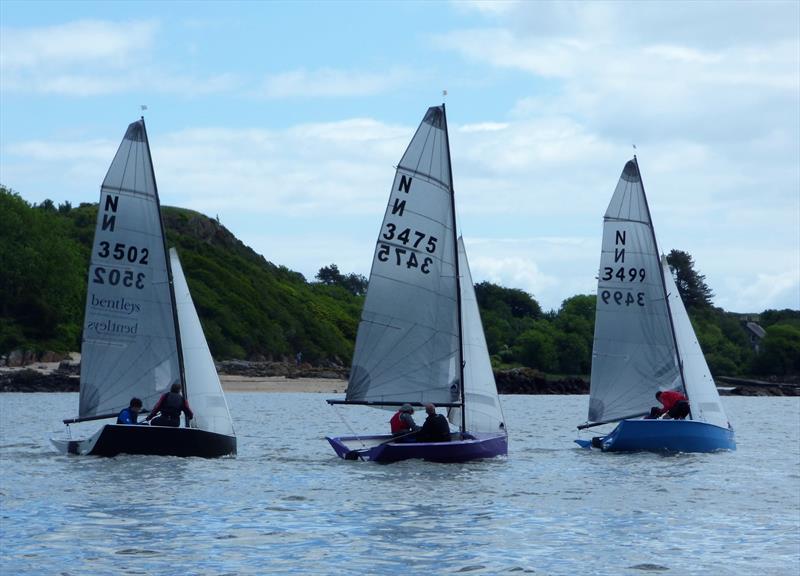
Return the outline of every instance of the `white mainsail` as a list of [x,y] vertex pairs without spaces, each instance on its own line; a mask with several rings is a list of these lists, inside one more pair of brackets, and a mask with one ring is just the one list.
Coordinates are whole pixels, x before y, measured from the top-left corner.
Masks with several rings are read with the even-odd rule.
[[588,420],[594,422],[619,419],[644,412],[657,403],[654,395],[657,390],[683,389],[669,314],[653,228],[637,163],[630,160],[625,166],[605,215],[598,284]]
[[141,397],[146,407],[151,407],[172,382],[180,379],[173,313],[157,191],[144,121],[130,124],[102,185],[96,228],[90,263],[83,333],[79,416],[84,417],[117,412],[128,405],[132,396]]
[[375,250],[366,298],[358,330],[352,368],[346,396],[348,401],[449,403],[460,401],[459,382],[451,367],[460,365],[457,304],[456,255],[453,215],[453,198],[446,119],[443,107],[430,107],[398,166]]
[[[472,432],[506,432],[504,419],[491,364],[463,239],[459,236],[458,249],[461,297],[462,327],[464,358],[465,421],[466,429]],[[453,408],[449,414],[449,421],[456,426],[461,426],[461,413],[459,408]]]
[[666,288],[668,294],[679,358],[682,363],[686,392],[689,399],[692,419],[727,428],[729,423],[720,400],[719,394],[674,280],[665,257],[662,262]]
[[225,435],[234,435],[234,430],[228,407],[211,354],[184,275],[177,252],[173,247],[170,252],[175,298],[185,370],[186,396],[193,411],[192,427]]

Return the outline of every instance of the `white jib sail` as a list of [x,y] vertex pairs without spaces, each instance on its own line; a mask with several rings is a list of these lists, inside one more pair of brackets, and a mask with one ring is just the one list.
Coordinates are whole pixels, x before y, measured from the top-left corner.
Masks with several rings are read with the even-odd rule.
[[659,390],[682,388],[661,273],[660,263],[640,175],[636,163],[630,160],[625,166],[605,215],[598,285],[590,389],[589,421],[613,420],[648,411],[651,406],[658,405],[654,395]]
[[233,436],[234,430],[228,407],[211,354],[184,275],[176,250],[172,247],[170,254],[176,305],[180,330],[186,385],[186,396],[194,415],[192,426],[207,431]]
[[[462,326],[464,358],[465,414],[466,432],[485,432],[506,433],[504,418],[497,390],[484,333],[468,261],[462,238],[458,238],[458,248],[461,294]],[[461,425],[460,409],[450,410],[449,419],[456,427]]]
[[91,254],[83,331],[79,416],[83,417],[116,412],[127,406],[133,396],[141,398],[146,408],[150,408],[173,381],[179,381],[179,372],[172,307],[156,186],[144,124],[141,120],[130,124],[102,185],[94,241]]
[[669,299],[679,356],[683,366],[686,391],[690,404],[692,419],[727,428],[729,424],[721,403],[717,388],[707,364],[665,257],[662,262],[666,287]]
[[347,400],[399,402],[458,402],[460,397],[459,385],[449,367],[460,362],[458,335],[455,267],[456,249],[453,230],[452,187],[451,183],[447,129],[443,107],[430,107],[398,166],[375,250],[366,298],[358,330],[351,374],[347,391]]

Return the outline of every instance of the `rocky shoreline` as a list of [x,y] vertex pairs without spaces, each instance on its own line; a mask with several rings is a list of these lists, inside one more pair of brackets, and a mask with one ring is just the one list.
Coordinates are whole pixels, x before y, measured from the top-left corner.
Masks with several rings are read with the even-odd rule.
[[[77,392],[79,388],[80,363],[71,357],[62,360],[58,363],[51,362],[46,364],[44,360],[21,368],[3,368],[0,372],[0,392]],[[220,376],[234,376],[245,379],[284,378],[288,381],[304,379],[346,381],[349,374],[348,368],[333,364],[315,366],[305,363],[231,360],[216,363]],[[579,377],[549,378],[535,370],[526,367],[494,371],[498,390],[502,394],[589,394],[589,382]],[[720,395],[757,396],[800,396],[800,382],[773,382],[720,377],[718,381]]]

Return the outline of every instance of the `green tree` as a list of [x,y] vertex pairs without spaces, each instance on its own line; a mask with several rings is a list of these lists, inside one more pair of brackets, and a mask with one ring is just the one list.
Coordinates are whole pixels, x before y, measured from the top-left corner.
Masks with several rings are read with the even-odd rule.
[[4,280],[0,284],[0,352],[20,346],[61,350],[73,350],[77,348],[84,297],[85,275],[84,260],[80,246],[69,238],[70,224],[58,215],[51,202],[34,209],[18,195],[0,186],[0,268]]
[[761,351],[755,359],[754,368],[756,373],[782,375],[800,375],[800,327],[788,324],[775,324],[766,328],[766,334],[762,342]]
[[551,324],[546,321],[542,320],[535,322],[533,327],[521,334],[516,340],[514,348],[516,357],[526,366],[537,369],[543,372],[549,372],[553,373],[559,371],[559,360],[556,342],[557,335]]
[[344,279],[344,277],[339,270],[337,264],[333,264],[320,268],[315,277],[321,283],[328,285],[341,285]]
[[690,254],[686,252],[673,249],[666,258],[675,279],[679,293],[684,304],[688,310],[712,307],[712,298],[714,294],[705,282],[705,277],[694,269],[695,264]]
[[536,319],[541,317],[542,312],[540,306],[532,296],[520,289],[507,288],[488,282],[483,282],[475,285],[476,298],[481,309],[493,310],[503,316],[510,316],[516,318],[529,318]]

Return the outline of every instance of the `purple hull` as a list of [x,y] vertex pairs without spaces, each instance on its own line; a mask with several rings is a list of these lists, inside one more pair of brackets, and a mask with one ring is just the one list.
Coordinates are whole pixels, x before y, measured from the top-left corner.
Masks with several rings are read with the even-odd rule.
[[326,437],[339,457],[350,460],[362,459],[383,463],[389,463],[409,459],[419,459],[436,462],[449,463],[465,462],[470,460],[488,458],[507,454],[507,436],[495,434],[467,433],[463,435],[453,434],[454,440],[448,442],[426,443],[404,442],[392,442],[392,435],[387,435],[360,437]]

